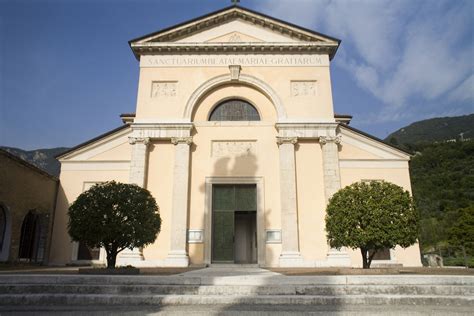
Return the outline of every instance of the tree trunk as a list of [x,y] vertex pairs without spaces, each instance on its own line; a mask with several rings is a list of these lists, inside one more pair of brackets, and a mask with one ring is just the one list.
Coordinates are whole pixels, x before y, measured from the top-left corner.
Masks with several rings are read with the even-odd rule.
[[370,268],[370,264],[368,256],[368,250],[364,248],[359,249],[361,250],[363,265],[363,269],[368,269]]
[[107,254],[107,268],[110,269],[114,269],[116,265],[116,261],[117,255],[118,254],[117,249],[109,249],[111,250],[106,250]]

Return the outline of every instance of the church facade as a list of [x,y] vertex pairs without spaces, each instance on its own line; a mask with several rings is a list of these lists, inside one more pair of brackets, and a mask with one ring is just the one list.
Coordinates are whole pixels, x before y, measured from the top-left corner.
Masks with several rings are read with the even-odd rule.
[[[72,243],[67,233],[67,209],[77,196],[94,184],[112,180],[137,184],[149,190],[157,201],[163,222],[161,231],[155,243],[142,249],[126,250],[119,255],[118,264],[140,266],[181,266],[226,263],[256,264],[268,267],[294,267],[361,266],[360,251],[348,249],[330,249],[325,234],[325,208],[329,198],[340,188],[361,180],[387,180],[410,190],[408,154],[350,126],[350,116],[334,114],[329,67],[341,41],[238,6],[232,6],[195,19],[130,41],[130,46],[140,65],[136,113],[122,115],[123,126],[78,146],[60,156],[61,172],[50,259],[50,264],[65,264],[81,262],[105,262],[105,255],[102,249],[89,249],[80,243]],[[421,266],[418,244],[407,248],[389,249],[374,260],[374,265],[388,265]]]

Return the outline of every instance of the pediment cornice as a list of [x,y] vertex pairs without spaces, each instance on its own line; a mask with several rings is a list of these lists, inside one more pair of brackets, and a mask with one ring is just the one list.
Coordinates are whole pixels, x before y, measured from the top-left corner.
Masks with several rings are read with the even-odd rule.
[[[232,6],[206,15],[148,35],[128,41],[136,57],[145,54],[160,54],[184,52],[194,53],[225,52],[274,52],[278,51],[287,52],[309,52],[329,54],[331,59],[335,54],[340,43],[338,39],[279,20],[248,9],[236,6]],[[288,38],[288,42],[268,43],[270,42],[206,43],[176,42],[179,40],[229,22],[234,20],[241,20],[267,30],[278,33]]]

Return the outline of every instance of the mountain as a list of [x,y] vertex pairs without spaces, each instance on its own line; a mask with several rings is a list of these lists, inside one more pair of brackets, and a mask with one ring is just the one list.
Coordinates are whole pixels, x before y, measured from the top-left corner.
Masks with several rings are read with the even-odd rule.
[[473,217],[474,193],[474,114],[464,116],[436,118],[415,122],[387,136],[386,141],[416,153],[410,160],[410,173],[413,196],[420,215],[420,245],[423,253],[435,252],[443,255],[446,265],[464,265],[463,246],[470,261],[469,265],[474,265],[474,247],[467,239],[460,242],[453,242],[453,228],[470,225],[470,229],[474,229],[471,224],[460,222],[463,213]]
[[65,147],[61,147],[46,149],[40,149],[28,151],[23,150],[18,148],[10,147],[0,147],[1,148],[18,157],[44,170],[50,174],[54,176],[59,176],[60,168],[60,164],[57,159],[53,158],[57,155],[69,149]]
[[474,139],[474,114],[464,115],[465,116],[434,118],[415,122],[392,133],[384,140],[390,143],[407,147],[406,144],[415,145],[421,143],[441,142],[456,139],[465,139],[469,138]]

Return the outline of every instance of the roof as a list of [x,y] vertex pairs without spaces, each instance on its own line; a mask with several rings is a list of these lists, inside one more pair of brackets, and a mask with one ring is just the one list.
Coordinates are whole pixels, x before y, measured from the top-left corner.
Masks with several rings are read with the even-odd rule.
[[402,152],[407,155],[412,156],[415,154],[399,147],[389,143],[377,137],[362,131],[346,124],[340,124],[343,128],[347,128],[347,129],[359,134],[360,134],[375,141],[379,142],[394,149]]
[[[224,8],[160,30],[133,39],[129,41],[130,47],[138,60],[141,53],[134,49],[134,46],[144,42],[144,40],[152,38],[152,42],[169,42],[170,40],[196,33],[212,27],[228,20],[233,20],[240,18],[247,17],[252,20],[259,19],[262,26],[267,26],[271,29],[287,33],[287,35],[295,35],[296,33],[300,36],[302,35],[309,40],[311,37],[314,41],[319,40],[321,44],[323,41],[334,42],[333,47],[326,47],[329,51],[330,59],[333,58],[340,44],[341,40],[291,23],[278,19],[256,11],[236,5],[232,5]],[[217,17],[222,14],[227,20],[217,18],[212,20],[213,17]],[[148,52],[151,48],[149,47],[143,48],[143,53]],[[201,21],[203,25],[194,25]],[[167,37],[159,38],[166,33]],[[180,31],[172,32],[180,28]],[[168,50],[173,49],[171,46]],[[307,49],[311,48],[308,45]]]
[[50,174],[44,170],[34,165],[15,155],[11,153],[4,149],[0,148],[0,155],[6,156],[9,159],[30,169],[37,173],[47,177],[53,180],[54,181],[58,181],[60,180],[56,177]]
[[105,137],[130,127],[130,124],[124,124],[124,125],[109,131],[98,136],[94,138],[75,146],[64,152],[54,157],[57,159],[61,158],[77,150],[97,141]]

